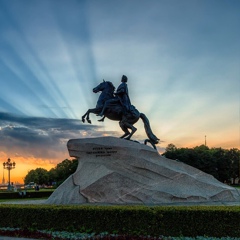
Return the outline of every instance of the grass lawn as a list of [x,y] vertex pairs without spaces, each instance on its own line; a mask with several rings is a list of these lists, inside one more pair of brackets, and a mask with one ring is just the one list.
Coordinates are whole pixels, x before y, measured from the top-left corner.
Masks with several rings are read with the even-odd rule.
[[[28,189],[26,190],[22,189],[20,190],[19,188],[18,192],[3,190],[0,191],[0,203],[5,202],[19,201],[36,200],[40,200],[47,199],[55,189],[41,189],[38,191],[33,190],[35,189]],[[25,193],[22,198],[19,194],[21,192],[23,193],[25,190]]]
[[18,201],[21,202],[31,200],[40,200],[49,199],[46,197],[42,197],[44,198],[26,198],[12,199],[0,199],[0,203],[5,202],[9,202],[14,201],[14,202]]

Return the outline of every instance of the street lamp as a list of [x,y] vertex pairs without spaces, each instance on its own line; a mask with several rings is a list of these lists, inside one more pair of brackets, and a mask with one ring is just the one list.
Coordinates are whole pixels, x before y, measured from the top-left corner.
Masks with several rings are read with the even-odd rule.
[[11,160],[9,157],[7,161],[3,163],[3,168],[8,170],[8,190],[11,190],[10,177],[10,171],[15,168],[16,163],[15,162],[11,162]]

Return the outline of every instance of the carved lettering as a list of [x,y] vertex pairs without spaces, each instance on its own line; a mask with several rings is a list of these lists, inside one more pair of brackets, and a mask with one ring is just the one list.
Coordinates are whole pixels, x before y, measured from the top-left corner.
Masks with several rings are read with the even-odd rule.
[[91,155],[95,155],[97,157],[107,157],[117,153],[117,150],[113,150],[113,148],[111,147],[94,147],[93,146],[92,151],[87,151],[86,154]]

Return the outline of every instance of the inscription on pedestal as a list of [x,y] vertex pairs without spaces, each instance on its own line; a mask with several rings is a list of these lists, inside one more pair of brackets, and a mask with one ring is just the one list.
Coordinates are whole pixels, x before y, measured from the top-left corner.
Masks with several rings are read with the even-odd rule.
[[93,146],[92,151],[87,151],[86,154],[91,155],[95,155],[97,157],[108,157],[113,155],[111,154],[116,154],[117,152],[117,150],[115,150],[111,147],[94,147]]

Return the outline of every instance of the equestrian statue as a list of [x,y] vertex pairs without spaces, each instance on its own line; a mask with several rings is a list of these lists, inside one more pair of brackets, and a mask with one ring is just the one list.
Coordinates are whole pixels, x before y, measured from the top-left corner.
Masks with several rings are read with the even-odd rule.
[[[151,129],[149,121],[145,114],[139,112],[131,103],[128,92],[127,82],[128,78],[123,74],[121,81],[121,83],[114,94],[115,88],[112,82],[106,81],[101,82],[97,87],[93,88],[93,92],[96,93],[101,92],[97,102],[96,108],[90,109],[82,116],[82,122],[85,122],[85,116],[88,123],[92,123],[89,117],[90,113],[94,113],[98,116],[102,117],[99,121],[103,122],[106,116],[109,120],[119,121],[120,126],[124,133],[121,137],[126,139],[130,140],[132,136],[137,130],[133,125],[141,118],[144,124],[145,131],[148,137],[144,142],[146,145],[148,141],[152,145],[155,150],[156,148],[155,144],[159,143],[159,140],[153,133]],[[131,132],[128,132],[130,128]]]

